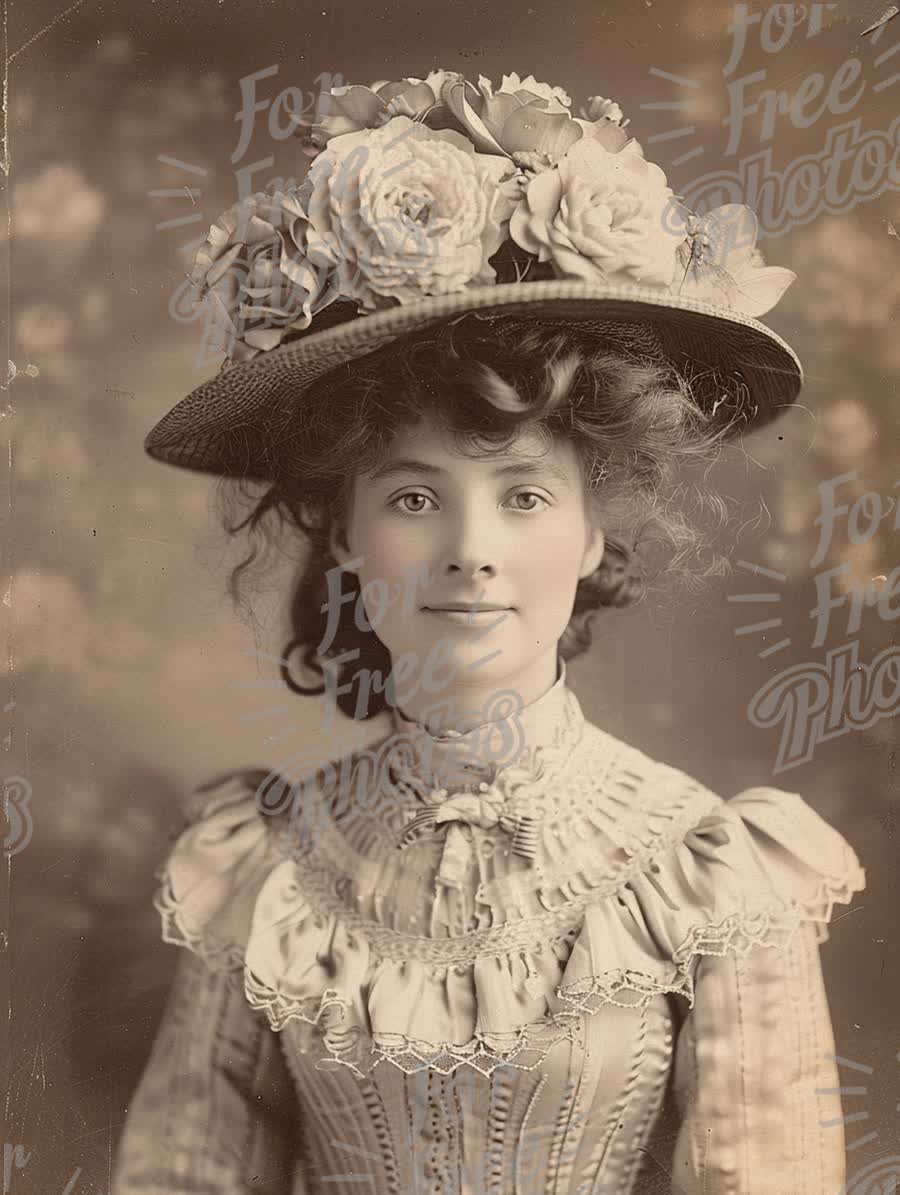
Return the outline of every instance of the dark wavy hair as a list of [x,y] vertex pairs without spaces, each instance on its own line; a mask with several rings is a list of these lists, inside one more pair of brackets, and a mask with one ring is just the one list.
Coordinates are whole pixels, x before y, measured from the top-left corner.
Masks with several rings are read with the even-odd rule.
[[[372,718],[389,707],[384,694],[372,694],[364,710],[357,709],[355,677],[365,668],[386,678],[392,666],[388,650],[372,629],[360,631],[353,613],[360,586],[355,574],[346,572],[344,593],[357,592],[340,610],[337,632],[324,655],[318,652],[326,628],[327,570],[339,567],[329,547],[331,527],[345,528],[356,475],[376,468],[395,435],[426,417],[436,420],[462,451],[487,456],[507,450],[522,430],[536,430],[545,441],[562,436],[574,446],[582,469],[586,501],[597,505],[607,544],[600,567],[577,585],[571,620],[559,642],[559,655],[568,660],[586,651],[592,642],[590,620],[601,607],[625,607],[643,598],[648,580],[645,550],[662,547],[667,557],[663,574],[698,589],[705,578],[728,571],[727,559],[716,552],[705,566],[688,562],[705,554],[712,536],[702,525],[708,514],[720,522],[727,516],[726,503],[706,485],[682,481],[678,474],[690,464],[713,465],[730,426],[699,407],[687,380],[658,354],[649,356],[639,328],[630,339],[626,327],[604,336],[571,321],[469,314],[410,335],[324,375],[303,395],[277,444],[271,443],[268,482],[220,478],[219,495],[227,535],[249,530],[250,552],[230,573],[227,586],[234,607],[243,607],[242,586],[249,571],[287,530],[300,536],[306,555],[296,575],[289,610],[292,638],[283,650],[282,675],[296,693],[322,692],[323,660],[356,650],[355,662],[339,664],[337,683],[352,688],[337,697],[338,708],[350,718]],[[302,686],[291,673],[293,661],[317,678],[314,687]],[[233,506],[250,501],[252,509],[241,518]],[[740,395],[727,395],[738,419]]]

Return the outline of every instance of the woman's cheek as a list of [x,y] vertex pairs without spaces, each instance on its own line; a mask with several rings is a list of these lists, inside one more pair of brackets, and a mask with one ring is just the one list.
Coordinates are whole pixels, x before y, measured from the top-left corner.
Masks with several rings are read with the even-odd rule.
[[573,536],[571,521],[567,520],[564,525],[557,522],[542,529],[542,534],[534,537],[529,558],[532,568],[536,574],[545,577],[552,571],[555,577],[567,577],[571,574],[577,575],[583,552],[583,537]]

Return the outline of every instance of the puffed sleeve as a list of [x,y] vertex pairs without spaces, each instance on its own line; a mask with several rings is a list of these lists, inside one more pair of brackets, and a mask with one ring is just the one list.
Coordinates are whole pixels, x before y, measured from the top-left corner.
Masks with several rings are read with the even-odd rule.
[[[129,1105],[116,1159],[111,1195],[243,1195],[264,1190],[268,1195],[303,1195],[297,1155],[300,1115],[295,1092],[278,1036],[262,1014],[248,1006],[239,970],[229,966],[215,967],[197,951],[182,948],[164,1014],[146,1068]],[[183,836],[173,856],[183,854],[186,837],[204,832],[203,817]],[[226,785],[226,802],[237,790]],[[215,799],[221,807],[222,790]]]
[[[828,1057],[836,1052],[820,957],[820,943],[828,937],[823,923],[806,920],[796,925],[787,941],[759,941],[746,950],[703,955],[696,964],[693,1005],[686,1014],[676,1044],[673,1094],[681,1117],[673,1163],[673,1192],[679,1195],[699,1195],[714,1191],[723,1195],[818,1195],[842,1190],[845,1180],[845,1146],[837,1067]],[[749,800],[744,807],[760,832],[765,827],[774,835],[775,804],[754,808]],[[814,852],[817,842],[835,845],[838,834],[804,809],[810,832],[821,836],[806,846]]]

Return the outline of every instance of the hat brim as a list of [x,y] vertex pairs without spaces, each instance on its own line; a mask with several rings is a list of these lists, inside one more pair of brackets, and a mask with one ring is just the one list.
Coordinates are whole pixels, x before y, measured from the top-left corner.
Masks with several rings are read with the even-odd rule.
[[375,351],[402,336],[428,328],[467,311],[489,311],[494,315],[521,315],[575,321],[651,325],[666,357],[690,382],[698,404],[715,418],[734,420],[734,403],[722,399],[729,382],[746,387],[742,421],[732,429],[733,436],[765,425],[795,400],[803,382],[802,366],[790,346],[773,331],[755,319],[705,301],[636,286],[602,286],[568,279],[491,285],[428,298],[358,317],[279,345],[242,363],[230,363],[173,407],[147,434],[144,449],[154,460],[201,472],[260,480],[269,479],[267,429],[283,421],[284,412],[302,401],[303,391],[329,370]]

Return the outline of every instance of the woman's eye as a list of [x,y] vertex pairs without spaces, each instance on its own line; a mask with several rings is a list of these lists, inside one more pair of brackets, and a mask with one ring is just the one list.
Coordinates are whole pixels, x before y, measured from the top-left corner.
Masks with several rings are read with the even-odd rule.
[[399,504],[410,499],[422,501],[431,501],[430,496],[415,492],[410,492],[398,496],[388,504],[393,509],[398,509],[405,514],[413,514],[420,513],[424,508],[420,506],[414,509],[399,506]]
[[[549,502],[540,494],[534,491],[521,491],[513,496],[513,501],[523,498],[530,499],[537,499],[546,506],[549,506]],[[540,508],[532,504],[526,507],[520,506],[516,508],[524,512],[530,512]]]
[[[430,496],[417,492],[409,492],[399,495],[388,503],[389,507],[398,510],[404,514],[414,514],[423,513],[427,508],[421,504],[434,501]],[[513,509],[517,510],[522,513],[531,513],[541,508],[535,504],[535,499],[546,507],[550,505],[547,499],[535,491],[520,491],[512,496],[510,502],[514,503]],[[518,505],[520,498],[528,501],[528,505]],[[418,502],[418,506],[400,505],[410,502]]]

